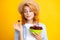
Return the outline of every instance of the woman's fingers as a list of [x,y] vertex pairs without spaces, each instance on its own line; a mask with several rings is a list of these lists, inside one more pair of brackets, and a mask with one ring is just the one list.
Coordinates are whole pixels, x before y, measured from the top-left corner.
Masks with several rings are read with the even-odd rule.
[[36,33],[32,33],[32,35],[36,37],[38,35]]
[[33,33],[31,34],[34,36],[37,34]]
[[33,35],[36,39],[40,37],[37,36],[40,36],[35,33],[33,33]]
[[36,33],[32,33],[32,34],[36,39],[41,38],[41,34]]
[[22,30],[22,25],[17,21],[13,24],[14,28],[15,29],[19,31]]
[[20,29],[17,24],[14,24],[14,29],[18,30],[19,32]]
[[37,33],[31,33],[34,35],[40,35]]
[[13,27],[16,28],[17,26],[17,22],[18,21],[14,22]]

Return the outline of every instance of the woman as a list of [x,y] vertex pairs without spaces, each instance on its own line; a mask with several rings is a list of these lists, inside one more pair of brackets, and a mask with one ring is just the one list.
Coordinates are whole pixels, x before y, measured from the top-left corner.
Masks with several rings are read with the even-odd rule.
[[[36,7],[36,6],[30,3],[25,3],[22,7],[22,11],[20,11],[20,6],[19,9],[20,14],[21,12],[22,19],[22,23],[20,23],[20,27],[19,28],[17,24],[14,25],[15,31],[16,29],[15,34],[15,40],[48,40],[47,37],[46,32],[46,28],[45,27],[47,26],[43,25],[45,24],[39,23],[38,15],[40,14],[38,14],[39,12]],[[32,26],[35,25],[42,26],[43,30],[41,34],[39,34],[35,33],[35,34],[30,32],[29,30],[30,26]]]

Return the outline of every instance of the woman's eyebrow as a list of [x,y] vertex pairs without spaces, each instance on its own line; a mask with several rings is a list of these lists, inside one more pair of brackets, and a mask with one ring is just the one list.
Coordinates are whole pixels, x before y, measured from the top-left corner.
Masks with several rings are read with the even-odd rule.
[[28,9],[23,9],[26,10]]

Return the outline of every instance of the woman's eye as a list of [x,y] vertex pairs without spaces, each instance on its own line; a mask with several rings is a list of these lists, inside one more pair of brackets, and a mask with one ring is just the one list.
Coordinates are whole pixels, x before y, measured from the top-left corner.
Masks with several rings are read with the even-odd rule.
[[[28,11],[24,10],[24,13],[27,13]],[[28,12],[32,12],[32,10],[28,10],[30,11]]]
[[32,12],[32,10],[29,11]]
[[24,11],[25,14],[27,11]]

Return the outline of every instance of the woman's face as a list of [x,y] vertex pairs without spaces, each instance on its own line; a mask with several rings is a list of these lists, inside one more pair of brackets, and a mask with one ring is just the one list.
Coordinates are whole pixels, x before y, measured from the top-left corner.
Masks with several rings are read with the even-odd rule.
[[28,20],[32,20],[34,16],[34,12],[29,8],[31,7],[25,6],[24,9],[24,17]]

